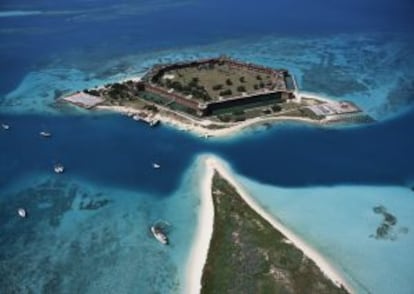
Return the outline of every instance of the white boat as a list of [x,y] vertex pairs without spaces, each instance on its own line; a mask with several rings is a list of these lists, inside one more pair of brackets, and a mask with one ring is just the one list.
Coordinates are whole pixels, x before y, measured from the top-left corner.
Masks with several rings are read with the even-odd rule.
[[27,213],[25,209],[23,208],[19,208],[17,211],[18,215],[22,218],[26,218],[27,217]]
[[45,137],[51,137],[51,133],[43,131],[41,131],[40,134],[40,136]]
[[64,172],[64,166],[61,164],[57,164],[54,166],[54,170],[56,174],[57,173],[59,174]]
[[150,121],[150,126],[153,127],[157,126],[159,124],[159,120],[155,119]]
[[159,164],[155,163],[153,163],[153,168],[155,169],[159,169],[161,166]]
[[168,239],[166,235],[158,228],[154,226],[152,226],[151,229],[151,231],[155,238],[161,243],[165,245],[168,245]]
[[11,129],[9,128],[11,127],[7,124],[3,124],[5,123],[1,124],[2,128],[5,130]]

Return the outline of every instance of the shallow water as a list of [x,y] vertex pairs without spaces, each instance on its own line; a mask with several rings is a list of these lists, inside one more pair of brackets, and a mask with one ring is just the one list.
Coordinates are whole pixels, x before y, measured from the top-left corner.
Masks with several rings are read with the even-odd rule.
[[[221,1],[219,10],[216,1],[45,1],[41,3],[2,1],[0,7],[0,122],[11,124],[10,131],[0,130],[0,224],[2,228],[0,257],[1,285],[6,293],[19,286],[21,293],[49,291],[63,293],[133,293],[137,288],[147,292],[182,292],[186,261],[194,232],[198,198],[198,182],[202,173],[196,156],[206,152],[216,154],[228,161],[251,192],[272,213],[326,255],[350,277],[359,288],[378,293],[408,293],[414,289],[408,273],[414,270],[411,260],[412,230],[410,187],[414,185],[414,139],[412,135],[414,88],[414,44],[412,40],[412,3],[408,1],[349,1],[333,5],[328,1],[280,1],[276,3],[239,1],[236,14],[232,1]],[[290,123],[258,128],[230,139],[203,140],[164,126],[152,129],[119,115],[90,113],[55,103],[55,98],[65,93],[142,74],[155,63],[220,55],[221,54],[277,68],[284,67],[293,72],[302,90],[353,101],[379,122],[373,124],[349,127],[322,128]],[[373,212],[373,207],[380,204],[397,217],[396,241],[369,238],[381,222],[381,216]],[[171,248],[161,247],[148,233],[149,224],[160,217],[173,223]],[[52,166],[61,161],[68,171],[61,176],[53,175]],[[29,219],[17,219],[16,210],[21,205],[29,210]],[[100,208],[93,210],[79,209],[91,200]],[[37,134],[43,130],[51,131],[53,136],[48,141]],[[153,161],[161,164],[161,170],[152,169]],[[407,233],[398,233],[400,227],[408,228]]]
[[[301,236],[320,252],[331,260],[338,269],[343,272],[359,293],[412,293],[414,289],[410,274],[414,267],[414,262],[411,257],[414,244],[414,236],[412,232],[414,225],[413,212],[414,214],[414,192],[406,187],[394,186],[385,187],[375,186],[356,186],[352,185],[344,186],[293,188],[288,189],[260,184],[243,177],[238,178],[244,186],[266,210],[296,233]],[[377,236],[377,230],[385,220],[382,215],[374,212],[374,207],[382,206],[396,218],[396,224],[391,226],[389,232],[381,237]]]

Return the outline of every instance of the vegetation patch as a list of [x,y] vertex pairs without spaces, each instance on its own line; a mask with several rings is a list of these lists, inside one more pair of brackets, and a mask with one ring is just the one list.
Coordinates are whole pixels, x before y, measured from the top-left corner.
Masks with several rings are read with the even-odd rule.
[[245,203],[233,186],[216,173],[213,179],[213,197],[215,213],[214,229],[207,260],[202,277],[202,293],[348,293],[344,288],[339,288],[321,272],[314,262],[305,256],[303,252],[290,243],[285,237]]

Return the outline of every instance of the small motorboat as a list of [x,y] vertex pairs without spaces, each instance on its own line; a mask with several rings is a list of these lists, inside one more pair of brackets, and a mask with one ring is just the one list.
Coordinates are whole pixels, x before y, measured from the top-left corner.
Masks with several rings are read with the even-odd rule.
[[42,131],[38,134],[40,134],[40,136],[47,138],[51,137],[51,133],[50,132]]
[[159,169],[161,166],[159,164],[155,163],[153,163],[153,168],[155,169]]
[[11,127],[7,124],[3,124],[5,123],[1,124],[1,127],[5,130],[11,129],[9,128]]
[[165,245],[168,245],[168,237],[164,234],[160,228],[156,226],[152,226],[151,229],[151,231],[154,237],[161,243]]
[[61,164],[56,164],[54,167],[54,172],[58,174],[63,173],[64,171],[64,166]]
[[159,124],[159,120],[151,120],[150,125],[152,127],[154,127],[158,125]]
[[22,218],[26,218],[27,216],[27,211],[23,208],[19,208],[17,211],[18,215]]

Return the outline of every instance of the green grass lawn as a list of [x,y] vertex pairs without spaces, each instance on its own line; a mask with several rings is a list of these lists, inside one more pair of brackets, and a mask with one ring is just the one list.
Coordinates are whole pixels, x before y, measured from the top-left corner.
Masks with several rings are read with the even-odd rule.
[[[245,69],[235,69],[224,63],[223,65],[215,64],[214,66],[203,68],[199,68],[194,66],[171,70],[165,73],[163,77],[169,77],[170,82],[178,82],[182,85],[189,85],[189,86],[197,84],[205,89],[205,90],[213,101],[218,100],[218,96],[236,96],[241,95],[242,92],[251,93],[255,92],[260,89],[265,87],[266,84],[271,82],[270,76],[265,74],[259,73],[253,70]],[[231,94],[227,95],[220,94],[229,90]]]

